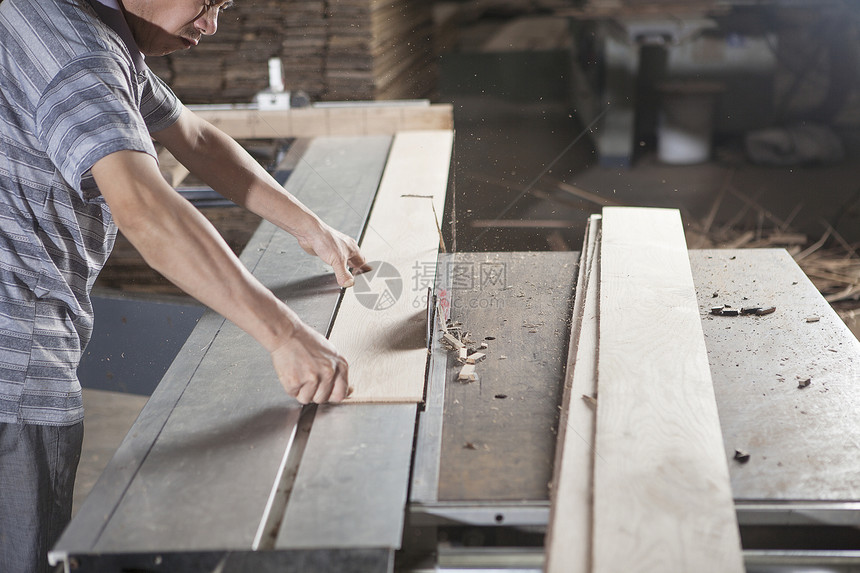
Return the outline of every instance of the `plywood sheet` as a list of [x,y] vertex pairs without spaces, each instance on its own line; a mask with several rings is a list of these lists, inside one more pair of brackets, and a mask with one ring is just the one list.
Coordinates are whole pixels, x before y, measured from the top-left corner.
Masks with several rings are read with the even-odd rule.
[[680,216],[676,210],[611,207],[603,209],[599,331],[598,398],[594,490],[593,572],[681,571],[720,572],[743,571],[740,543],[719,421],[698,308]]
[[375,270],[356,277],[356,285],[345,293],[329,339],[350,363],[349,378],[353,390],[348,402],[417,402],[423,399],[425,369],[427,358],[426,336],[426,288],[433,285],[439,242],[438,218],[443,212],[454,133],[450,130],[401,132],[395,138],[361,245],[362,251]]

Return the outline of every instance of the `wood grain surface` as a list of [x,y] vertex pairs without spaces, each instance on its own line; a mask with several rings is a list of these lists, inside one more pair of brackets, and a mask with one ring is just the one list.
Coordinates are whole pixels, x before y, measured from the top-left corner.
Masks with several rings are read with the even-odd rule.
[[214,124],[234,138],[271,138],[361,135],[393,135],[399,131],[453,129],[453,113],[451,104],[415,105],[399,104],[383,105],[355,105],[299,108],[284,110],[231,109],[195,109],[195,113]]
[[588,223],[582,254],[574,304],[572,327],[565,379],[565,388],[559,425],[558,440],[551,500],[551,512],[546,541],[546,573],[585,573],[590,571],[592,538],[593,476],[595,425],[594,403],[586,398],[596,397],[598,345],[599,245],[601,215],[592,215]]
[[723,573],[743,570],[742,555],[720,426],[694,287],[680,216],[676,210],[613,207],[604,209],[601,260],[597,425],[594,488],[594,572],[687,571]]
[[449,130],[401,132],[395,138],[361,245],[363,254],[375,269],[356,278],[355,286],[345,293],[329,339],[350,362],[349,379],[353,391],[347,402],[417,402],[423,400],[425,367],[427,362],[426,327],[426,288],[433,285],[439,244],[438,217],[443,212],[454,133]]

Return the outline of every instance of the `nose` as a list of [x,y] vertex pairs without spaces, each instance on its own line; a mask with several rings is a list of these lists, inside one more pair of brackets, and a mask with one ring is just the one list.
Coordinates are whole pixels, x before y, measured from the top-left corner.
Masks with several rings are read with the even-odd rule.
[[213,10],[206,10],[194,21],[194,27],[203,35],[214,35],[217,30],[218,9]]

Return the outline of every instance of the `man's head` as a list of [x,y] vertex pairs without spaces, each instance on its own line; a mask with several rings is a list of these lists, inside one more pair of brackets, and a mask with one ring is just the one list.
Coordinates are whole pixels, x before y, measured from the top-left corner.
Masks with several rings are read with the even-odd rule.
[[120,0],[125,16],[139,49],[147,56],[164,55],[175,51],[189,48],[197,43],[203,35],[213,35],[217,28],[217,21],[220,11],[232,5],[232,0]]

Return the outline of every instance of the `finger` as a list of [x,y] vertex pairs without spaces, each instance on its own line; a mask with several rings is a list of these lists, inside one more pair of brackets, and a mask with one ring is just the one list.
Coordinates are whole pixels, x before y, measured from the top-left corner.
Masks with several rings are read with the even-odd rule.
[[367,272],[373,270],[373,267],[369,264],[365,263],[360,266],[356,267],[353,267],[352,270],[353,274],[359,274]]
[[302,404],[308,404],[313,401],[313,398],[317,388],[317,383],[304,383],[300,388],[296,395],[296,399]]
[[301,387],[294,384],[287,378],[279,374],[278,378],[282,386],[285,391],[289,396],[296,397]]
[[348,269],[345,261],[338,261],[333,267],[339,286],[345,288],[352,287],[354,284],[354,278]]
[[319,384],[313,397],[313,402],[320,404],[326,403],[329,399],[332,393],[334,385],[333,381],[324,382]]
[[353,253],[348,260],[349,265],[354,275],[361,272],[366,272],[372,269],[371,265],[369,265],[362,253],[356,249]]
[[335,379],[332,391],[329,397],[329,401],[333,403],[338,403],[343,401],[347,396],[349,391],[347,375],[347,368],[345,364],[343,368],[339,369],[338,373]]

